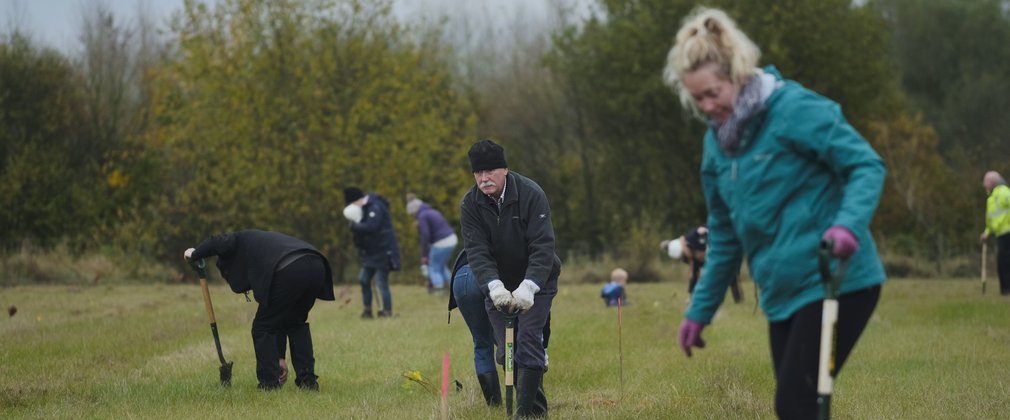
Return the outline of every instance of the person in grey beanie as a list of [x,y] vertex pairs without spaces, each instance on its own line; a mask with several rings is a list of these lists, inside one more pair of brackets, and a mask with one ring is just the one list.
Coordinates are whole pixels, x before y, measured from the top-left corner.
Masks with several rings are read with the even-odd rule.
[[445,290],[451,275],[448,266],[449,260],[458,243],[458,238],[455,232],[441,212],[419,199],[412,193],[408,193],[406,208],[408,213],[416,218],[419,237],[422,273],[429,278],[429,292],[440,292]]

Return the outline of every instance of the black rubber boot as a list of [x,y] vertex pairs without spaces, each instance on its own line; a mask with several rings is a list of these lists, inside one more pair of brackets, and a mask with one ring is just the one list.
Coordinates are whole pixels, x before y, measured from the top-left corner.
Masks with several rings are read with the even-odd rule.
[[544,372],[539,370],[535,370],[522,368],[516,368],[516,375],[517,401],[515,416],[516,419],[546,417],[548,412],[547,398],[542,385]]
[[261,381],[258,385],[258,389],[262,390],[263,391],[273,391],[278,390],[282,387],[278,381],[276,384],[269,384],[262,382]]
[[297,377],[295,381],[297,387],[304,390],[313,391],[319,391],[319,385],[317,381],[318,377],[313,375],[307,377],[303,376]]
[[290,341],[292,366],[297,375],[295,382],[299,388],[318,391],[319,388],[317,380],[318,377],[314,374],[314,352],[309,324],[305,323],[289,331],[288,336]]
[[280,388],[279,377],[280,373],[277,335],[265,332],[254,332],[253,337],[254,351],[256,359],[256,373],[260,389],[269,390]]
[[489,373],[478,375],[477,376],[486,404],[493,407],[500,406],[502,402],[502,398],[497,371],[496,370]]

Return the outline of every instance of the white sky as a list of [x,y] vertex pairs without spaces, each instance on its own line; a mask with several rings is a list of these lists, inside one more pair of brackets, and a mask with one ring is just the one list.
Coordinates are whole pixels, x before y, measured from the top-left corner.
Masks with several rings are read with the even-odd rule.
[[182,8],[183,0],[0,0],[0,28],[4,32],[13,27],[18,27],[30,33],[32,37],[42,43],[66,52],[79,48],[80,43],[78,39],[84,12],[95,4],[103,4],[113,11],[116,18],[122,21],[133,23],[141,7],[158,22],[159,26],[164,26],[164,20],[174,11]]
[[[36,40],[65,52],[77,51],[81,46],[77,38],[80,31],[83,12],[98,3],[108,7],[121,22],[134,23],[139,10],[145,10],[164,30],[167,17],[183,7],[184,0],[0,0],[0,32],[6,32],[14,26],[25,30]],[[535,24],[545,22],[555,0],[394,0],[394,15],[402,19],[408,19],[415,16],[436,16],[447,14],[451,16],[466,15],[473,17],[491,17],[500,24],[512,22],[518,17]],[[559,0],[577,6],[578,11],[584,13],[595,0]]]

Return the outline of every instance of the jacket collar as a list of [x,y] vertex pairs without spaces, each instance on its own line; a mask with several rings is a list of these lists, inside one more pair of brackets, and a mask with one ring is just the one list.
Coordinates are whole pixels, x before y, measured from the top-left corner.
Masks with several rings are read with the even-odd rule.
[[769,65],[761,69],[765,74],[772,76],[770,80],[765,80],[771,84],[771,91],[765,99],[763,109],[756,114],[748,121],[744,125],[740,134],[740,143],[736,153],[738,155],[744,153],[750,146],[753,143],[756,133],[762,129],[772,104],[780,98],[782,91],[781,87],[785,85],[785,80],[777,68],[773,65]]

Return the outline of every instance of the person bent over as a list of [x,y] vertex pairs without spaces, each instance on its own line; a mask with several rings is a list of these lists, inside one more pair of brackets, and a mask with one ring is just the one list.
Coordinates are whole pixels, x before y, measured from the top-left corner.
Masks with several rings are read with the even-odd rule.
[[186,260],[197,260],[217,255],[216,264],[221,274],[235,293],[244,293],[251,290],[258,306],[252,325],[252,338],[256,360],[256,373],[260,389],[269,390],[280,388],[282,375],[286,381],[287,372],[282,372],[282,355],[280,351],[290,339],[292,365],[296,374],[295,384],[302,389],[315,390],[319,388],[314,368],[314,352],[309,325],[306,321],[316,299],[335,301],[330,266],[327,259],[313,246],[302,240],[282,233],[250,229],[212,236],[195,247],[187,249],[184,254]]
[[453,229],[443,215],[429,204],[422,201],[412,194],[408,194],[407,203],[407,213],[415,217],[417,221],[417,228],[420,242],[422,271],[429,279],[429,292],[438,292],[446,289],[446,284],[451,282],[451,274],[448,267],[449,260],[458,243],[458,238]]
[[[689,297],[693,292],[705,264],[708,238],[708,227],[701,225],[690,229],[683,235],[675,239],[662,241],[660,246],[673,260],[679,260],[688,265],[689,271]],[[740,303],[743,299],[739,284],[739,279],[735,279],[730,285],[731,294],[735,303]]]

